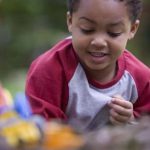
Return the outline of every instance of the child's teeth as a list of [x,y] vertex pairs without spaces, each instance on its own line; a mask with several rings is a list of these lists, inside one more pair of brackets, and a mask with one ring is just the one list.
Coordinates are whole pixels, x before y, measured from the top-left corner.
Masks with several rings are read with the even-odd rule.
[[90,53],[94,56],[104,56],[105,54],[104,53],[100,53],[94,52],[95,53]]

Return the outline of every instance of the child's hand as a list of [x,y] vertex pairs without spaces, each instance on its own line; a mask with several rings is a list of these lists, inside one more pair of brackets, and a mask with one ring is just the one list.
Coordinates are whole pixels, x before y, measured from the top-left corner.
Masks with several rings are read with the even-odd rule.
[[133,114],[133,104],[130,102],[125,100],[120,96],[116,95],[118,96],[115,96],[113,97],[111,102],[107,105],[111,108],[110,111],[110,122],[115,125],[118,125],[125,124],[131,121],[131,119],[132,121],[134,117]]

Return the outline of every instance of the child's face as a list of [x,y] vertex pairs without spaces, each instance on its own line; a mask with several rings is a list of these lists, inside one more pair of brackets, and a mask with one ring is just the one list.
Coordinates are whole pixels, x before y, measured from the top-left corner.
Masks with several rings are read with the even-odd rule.
[[128,10],[123,2],[119,2],[115,0],[81,0],[80,4],[76,12],[75,11],[72,15],[68,14],[67,22],[68,24],[68,28],[72,35],[73,46],[76,52],[79,57],[82,64],[89,70],[95,70],[100,71],[106,69],[106,68],[113,69],[119,56],[120,56],[122,52],[125,48],[128,40],[129,39],[133,38],[135,34],[138,27],[139,21],[132,25],[129,19]]

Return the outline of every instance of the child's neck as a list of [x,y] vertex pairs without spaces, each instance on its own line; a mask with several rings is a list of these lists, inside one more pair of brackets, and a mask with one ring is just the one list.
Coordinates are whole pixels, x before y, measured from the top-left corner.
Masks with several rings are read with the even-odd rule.
[[101,84],[105,84],[113,80],[116,75],[117,71],[117,65],[115,65],[114,68],[110,67],[112,68],[108,68],[103,70],[97,71],[99,70],[94,70],[90,71],[86,70],[87,75],[92,79],[95,80]]

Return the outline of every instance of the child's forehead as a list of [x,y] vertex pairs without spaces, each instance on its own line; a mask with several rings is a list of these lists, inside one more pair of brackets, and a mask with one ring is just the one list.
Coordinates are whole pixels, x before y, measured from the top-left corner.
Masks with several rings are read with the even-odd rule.
[[[87,7],[94,10],[94,9],[98,8],[102,8],[107,7],[111,8],[115,6],[125,7],[126,9],[127,5],[125,5],[124,1],[116,0],[80,0],[80,2],[78,6],[78,9],[82,9],[83,7]],[[97,7],[97,6],[101,6],[102,7]],[[106,11],[108,10],[106,9],[105,9]]]
[[118,22],[123,22],[130,23],[130,20],[127,8],[126,7],[125,8],[123,3],[118,3],[117,0],[81,0],[82,2],[80,4],[79,8],[76,13],[77,18],[81,18],[83,17],[87,18],[91,20],[97,24],[110,24]]
[[112,15],[116,13],[120,13],[124,15],[128,15],[128,10],[125,4],[123,3],[119,3],[118,0],[81,0],[78,10],[79,12],[84,13],[88,13],[89,15],[91,14],[98,15],[100,17],[104,17],[108,15]]
[[[106,2],[108,4],[114,2],[112,3],[116,3],[123,4],[121,3],[126,4],[124,2],[126,1],[124,0],[81,0],[77,1],[77,3],[85,5],[91,3],[96,4],[100,3],[99,4],[103,2]],[[75,3],[76,3],[76,2],[75,1]],[[111,6],[110,5],[110,7],[111,7]]]

